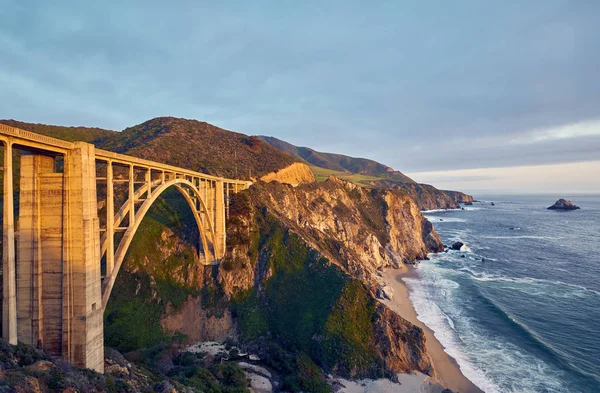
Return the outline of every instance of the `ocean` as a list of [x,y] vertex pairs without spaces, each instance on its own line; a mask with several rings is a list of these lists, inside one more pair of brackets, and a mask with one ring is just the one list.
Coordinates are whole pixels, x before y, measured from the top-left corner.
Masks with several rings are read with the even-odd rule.
[[422,261],[415,270],[415,276],[404,279],[409,289],[409,296],[421,320],[431,328],[448,353],[456,359],[466,377],[486,392],[551,393],[555,392],[592,393],[600,392],[600,196],[563,196],[582,208],[575,211],[553,211],[545,209],[557,200],[557,196],[512,196],[477,196],[481,200],[462,210],[432,211],[424,213],[434,225],[444,244],[449,245],[458,240],[466,244],[465,250],[430,255],[430,261]]

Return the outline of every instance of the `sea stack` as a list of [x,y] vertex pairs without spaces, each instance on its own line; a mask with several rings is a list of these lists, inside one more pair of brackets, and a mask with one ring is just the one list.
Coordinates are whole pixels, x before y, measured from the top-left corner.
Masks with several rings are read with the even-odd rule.
[[549,207],[548,208],[548,209],[553,210],[574,210],[579,209],[581,208],[575,205],[570,201],[562,198],[559,199],[559,200],[555,202],[555,204]]

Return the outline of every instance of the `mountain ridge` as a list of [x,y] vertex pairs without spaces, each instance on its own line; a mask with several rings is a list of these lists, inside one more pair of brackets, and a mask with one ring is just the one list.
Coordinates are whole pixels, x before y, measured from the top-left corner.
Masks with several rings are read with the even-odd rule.
[[[340,154],[319,152],[311,148],[296,146],[274,137],[264,136],[259,136],[260,139],[285,152],[312,165],[311,168],[317,177],[323,180],[330,175],[339,177],[365,187],[395,189],[405,190],[416,202],[422,210],[440,209],[449,209],[458,208],[460,203],[469,203],[473,202],[473,197],[458,191],[440,190],[431,185],[418,183],[401,172],[397,171],[386,165],[370,159],[352,157]],[[333,171],[329,173],[323,170]]]
[[390,167],[370,159],[353,157],[342,154],[332,153],[320,152],[308,147],[299,147],[277,138],[269,136],[259,135],[258,138],[283,151],[310,164],[320,167],[337,171],[347,171],[347,172],[373,176],[385,176],[390,179],[401,182],[408,183],[414,183],[416,182],[401,172],[397,171]]

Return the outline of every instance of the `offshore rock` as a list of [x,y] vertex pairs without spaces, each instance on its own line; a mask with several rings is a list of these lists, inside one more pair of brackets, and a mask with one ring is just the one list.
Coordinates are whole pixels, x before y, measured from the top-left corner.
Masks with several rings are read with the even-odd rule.
[[456,250],[457,251],[461,250],[461,249],[464,245],[464,243],[458,241],[454,243],[453,244],[451,247],[452,250]]
[[555,202],[552,206],[548,207],[549,210],[576,210],[581,208],[575,205],[570,201],[563,198],[560,198],[559,200]]

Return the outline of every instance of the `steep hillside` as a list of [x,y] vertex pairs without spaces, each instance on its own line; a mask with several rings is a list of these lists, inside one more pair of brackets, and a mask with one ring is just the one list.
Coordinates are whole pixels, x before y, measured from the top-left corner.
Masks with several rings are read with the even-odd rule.
[[258,178],[269,173],[285,168],[298,160],[282,152],[263,142],[259,138],[225,130],[204,122],[170,117],[160,117],[126,129],[99,145],[104,149],[179,166],[214,175],[243,179]]
[[115,131],[92,127],[71,127],[40,124],[29,123],[13,120],[0,120],[0,123],[10,126],[48,136],[69,141],[82,141],[100,145],[118,133]]
[[404,183],[414,183],[414,181],[402,173],[382,164],[372,160],[361,158],[357,158],[339,154],[319,152],[307,147],[298,147],[273,137],[265,136],[259,136],[259,138],[280,150],[315,166],[336,171],[372,176]]

